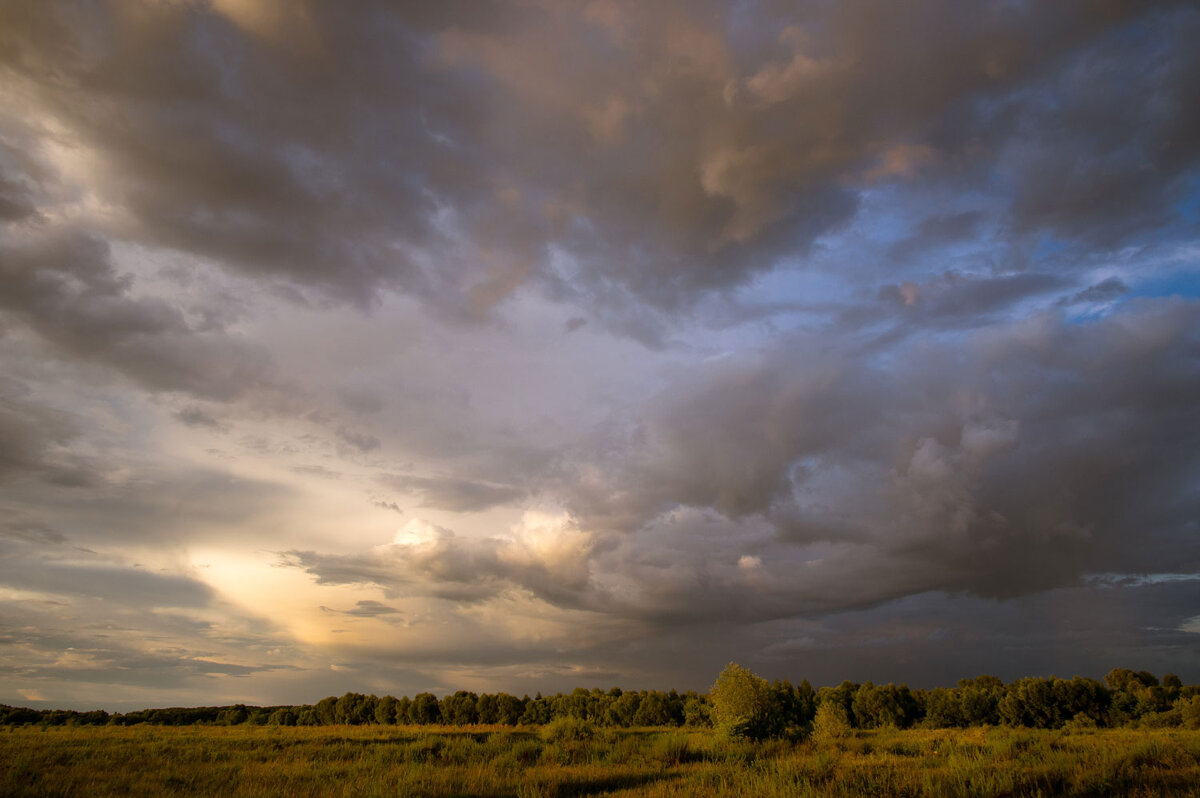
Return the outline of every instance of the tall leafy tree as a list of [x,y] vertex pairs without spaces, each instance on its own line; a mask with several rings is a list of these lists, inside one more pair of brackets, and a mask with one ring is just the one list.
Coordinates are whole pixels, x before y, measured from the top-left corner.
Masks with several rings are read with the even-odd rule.
[[415,696],[411,708],[411,719],[414,724],[431,724],[438,723],[441,718],[438,700],[432,693],[424,692]]
[[786,721],[778,695],[766,681],[749,670],[735,663],[730,663],[720,674],[710,691],[710,701],[716,728],[725,735],[734,738],[761,739],[781,734],[785,727]]

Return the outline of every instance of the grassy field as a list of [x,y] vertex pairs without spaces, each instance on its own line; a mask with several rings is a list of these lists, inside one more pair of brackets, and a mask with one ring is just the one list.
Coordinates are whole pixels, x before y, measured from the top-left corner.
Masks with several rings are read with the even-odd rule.
[[859,731],[841,738],[800,742],[738,743],[717,739],[710,732],[660,729],[596,731],[590,740],[585,733],[494,727],[171,727],[0,729],[0,795],[443,796],[635,796],[749,795],[758,796],[1011,796],[1060,795],[1115,796],[1200,795],[1200,732],[1173,730],[1111,730],[1064,732],[980,728],[957,731]]

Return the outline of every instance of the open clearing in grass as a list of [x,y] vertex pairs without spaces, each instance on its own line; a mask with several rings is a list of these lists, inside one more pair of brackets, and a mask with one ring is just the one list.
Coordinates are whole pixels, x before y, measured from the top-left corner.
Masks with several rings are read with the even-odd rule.
[[535,728],[483,727],[140,727],[16,728],[0,732],[0,794],[8,795],[437,796],[674,796],[695,795],[828,796],[1171,795],[1200,796],[1200,732],[1183,730],[1103,730],[1071,732],[997,728],[855,731],[845,736],[818,741],[732,742],[702,731],[672,729],[596,730],[593,739],[577,739]]

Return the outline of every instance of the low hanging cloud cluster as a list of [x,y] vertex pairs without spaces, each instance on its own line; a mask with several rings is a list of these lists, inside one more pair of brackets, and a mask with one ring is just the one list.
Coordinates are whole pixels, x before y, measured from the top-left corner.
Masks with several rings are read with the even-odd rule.
[[749,358],[710,364],[630,421],[625,437],[600,440],[555,475],[555,496],[570,513],[553,537],[565,550],[539,554],[518,538],[474,541],[420,521],[409,521],[394,542],[359,557],[295,552],[288,559],[326,582],[373,583],[394,591],[479,602],[503,589],[523,590],[551,604],[648,620],[697,621],[724,616],[758,620],[860,608],[931,590],[1003,599],[1077,584],[1088,573],[1189,571],[1200,565],[1194,540],[1197,504],[1192,487],[1200,463],[1194,398],[1200,390],[1200,312],[1193,303],[1142,306],[1087,326],[1070,325],[1056,312],[984,331],[952,344],[922,341],[893,352],[886,363],[834,354],[813,357],[803,336]]
[[507,536],[473,540],[461,538],[452,531],[423,520],[411,519],[397,533],[393,541],[357,555],[324,555],[309,551],[284,552],[281,565],[306,569],[323,584],[372,583],[380,586],[391,596],[422,595],[462,602],[477,602],[497,596],[502,590],[519,587],[551,603],[572,604],[572,599],[587,588],[589,556],[595,545],[594,538],[565,517],[529,511]]

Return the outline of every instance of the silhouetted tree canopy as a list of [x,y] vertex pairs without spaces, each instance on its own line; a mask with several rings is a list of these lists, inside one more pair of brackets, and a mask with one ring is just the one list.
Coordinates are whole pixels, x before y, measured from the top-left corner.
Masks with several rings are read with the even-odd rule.
[[999,724],[1036,728],[1059,728],[1068,724],[1103,727],[1139,726],[1200,728],[1200,685],[1184,685],[1176,674],[1165,674],[1161,681],[1151,673],[1123,668],[1110,670],[1103,682],[1087,678],[1026,677],[1008,684],[989,674],[959,681],[957,686],[912,690],[905,685],[844,682],[817,690],[805,679],[796,686],[786,679],[770,682],[733,662],[720,673],[709,694],[577,688],[570,693],[520,698],[506,693],[478,694],[461,689],[440,699],[426,691],[412,698],[348,693],[324,698],[312,705],[255,707],[245,705],[160,708],[113,714],[102,711],[44,710],[0,705],[0,726],[119,725],[334,725],[474,724],[543,725],[562,717],[600,726],[714,726],[729,736],[757,739],[785,734],[800,735],[820,725],[833,729],[892,727],[955,728]]

